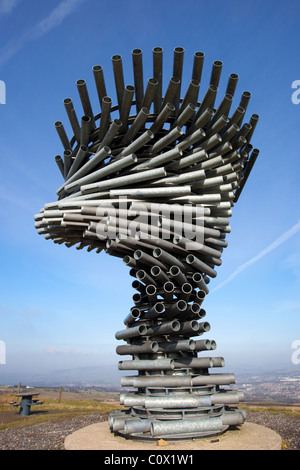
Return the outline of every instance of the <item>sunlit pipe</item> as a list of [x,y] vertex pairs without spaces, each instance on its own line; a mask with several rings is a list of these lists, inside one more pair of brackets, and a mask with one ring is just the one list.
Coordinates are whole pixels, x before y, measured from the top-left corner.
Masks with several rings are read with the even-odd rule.
[[60,155],[56,155],[55,157],[55,161],[63,177],[64,177],[64,165],[62,157]]
[[128,127],[128,119],[131,108],[134,95],[135,91],[135,87],[131,85],[126,85],[123,97],[122,106],[120,112],[120,120],[122,124],[122,128],[121,126],[122,131],[126,131]]
[[77,87],[84,113],[86,116],[90,117],[91,121],[90,122],[90,127],[91,131],[95,129],[95,122],[94,115],[90,101],[90,100],[85,80],[84,79],[80,79],[76,81],[76,83]]
[[[117,187],[121,187],[126,186],[132,184],[137,184],[157,178],[161,176],[166,176],[166,171],[162,168],[153,169],[147,170],[129,175],[123,176],[117,176],[108,180],[87,184],[83,178],[76,182],[80,187],[83,194],[86,193],[93,192],[96,190],[100,190],[109,189]],[[126,157],[118,161],[119,163],[123,161]],[[137,160],[135,158],[135,163]]]
[[195,116],[196,121],[207,108],[214,109],[214,106],[217,93],[218,89],[215,85],[211,84],[212,85],[209,85],[208,89],[203,99]]
[[175,317],[178,315],[180,315],[187,310],[188,306],[187,302],[183,300],[179,300],[174,303],[166,307],[164,316],[167,317]]
[[203,149],[207,151],[212,148],[218,145],[222,142],[222,139],[220,135],[219,134],[215,134],[208,138],[203,141],[193,149],[193,153],[195,153],[199,151],[199,150],[203,150]]
[[191,419],[171,421],[153,421],[150,428],[152,437],[171,435],[176,434],[186,434],[200,433],[215,432],[224,430],[224,426],[243,424],[245,417],[241,412],[236,412],[238,413],[228,416],[225,414],[218,417],[214,417],[204,418],[200,420]]
[[259,115],[257,114],[252,114],[250,119],[249,123],[252,127],[247,136],[247,138],[248,142],[250,142],[259,119]]
[[160,247],[165,250],[170,250],[174,253],[176,253],[180,255],[185,255],[185,253],[184,249],[179,246],[174,245],[173,241],[166,240],[159,237],[150,238],[148,230],[144,232],[141,230],[137,232],[136,231],[135,238],[138,240],[143,240],[143,239],[148,243],[146,244],[152,245],[158,247]]
[[136,337],[145,336],[147,332],[147,328],[146,326],[141,324],[135,327],[124,329],[126,330],[121,330],[117,332],[116,331],[115,338],[119,340],[132,338]]
[[155,135],[156,134],[161,130],[163,126],[167,121],[170,116],[175,109],[175,107],[172,103],[167,103],[163,108],[150,128],[151,132]]
[[128,155],[139,150],[145,145],[152,139],[153,139],[154,135],[152,131],[148,129],[142,135],[138,137],[130,144],[121,151],[117,156],[117,158],[123,157]]
[[167,176],[161,179],[156,180],[151,183],[155,185],[172,184],[183,184],[189,182],[193,182],[201,180],[204,180],[206,175],[203,169],[200,170],[192,171],[191,172],[183,173],[173,176]]
[[194,57],[192,75],[192,79],[193,79],[197,80],[200,84],[201,80],[202,72],[205,54],[203,52],[199,51],[198,51],[194,53]]
[[239,129],[239,130],[234,137],[233,141],[237,140],[241,136],[246,137],[248,142],[248,135],[252,127],[249,123],[244,123],[241,129]]
[[173,142],[182,135],[183,135],[183,133],[182,129],[178,126],[174,128],[163,137],[160,139],[153,145],[148,149],[148,151],[151,155],[155,155],[156,154],[163,149]]
[[244,91],[242,94],[241,99],[239,105],[241,107],[245,109],[246,112],[251,96],[251,92],[247,91]]
[[134,188],[110,190],[109,193],[111,197],[119,196],[142,197],[156,198],[174,196],[187,195],[191,193],[191,186],[174,186],[172,187]]
[[63,146],[65,150],[72,150],[70,142],[68,138],[65,130],[63,125],[61,121],[56,121],[55,124],[55,128],[57,132]]
[[138,113],[140,110],[142,106],[143,98],[144,94],[143,79],[143,71],[142,50],[140,49],[133,49],[132,52],[133,71],[134,75],[135,92],[136,100],[136,112]]
[[165,311],[165,307],[163,303],[162,302],[158,302],[154,305],[146,312],[145,317],[145,318],[149,319],[153,319],[162,315]]
[[172,149],[159,155],[153,157],[143,163],[140,164],[135,167],[134,168],[135,171],[146,169],[153,168],[164,165],[172,160],[176,160],[180,158],[182,156],[183,152],[177,147],[176,147]]
[[206,128],[208,124],[214,115],[214,111],[210,108],[206,108],[188,129],[187,134],[188,135],[189,135],[199,128]]
[[119,55],[113,55],[111,59],[112,61],[113,71],[117,96],[118,106],[119,111],[122,107],[122,106],[124,91],[125,86],[124,85],[124,79],[123,70],[122,57]]
[[[78,182],[91,172],[97,166],[111,154],[111,149],[106,146],[103,147],[99,150],[83,165],[81,165],[85,158],[87,153],[87,146],[81,146],[69,173],[65,186],[67,193],[70,190],[79,189],[80,185],[73,182]],[[80,167],[76,172],[76,167],[80,166]],[[74,164],[75,167],[73,171]]]
[[213,124],[223,115],[228,116],[233,99],[233,96],[229,94],[225,94],[212,119],[211,124]]
[[173,299],[173,295],[175,291],[175,286],[172,282],[168,281],[169,282],[164,283],[163,288],[163,295],[162,293],[165,302],[167,303],[171,303]]
[[162,283],[168,282],[169,279],[167,275],[164,270],[163,270],[157,265],[155,265],[151,267],[150,272],[153,277],[158,280]]
[[184,264],[176,257],[172,255],[168,252],[160,248],[155,248],[152,253],[154,258],[158,260],[160,260],[170,266],[178,266],[179,269],[183,272],[185,272],[186,268]]
[[122,127],[122,121],[119,119],[114,119],[110,124],[108,129],[101,142],[99,148],[103,148],[105,146],[109,146],[113,141],[116,135],[121,131]]
[[156,336],[172,334],[179,331],[180,327],[180,323],[176,320],[172,320],[172,321],[164,323],[164,324],[153,326],[148,327],[147,334],[147,336]]
[[[172,395],[162,396],[146,396],[144,402],[144,406],[149,409],[157,408],[168,409],[177,409],[196,408],[206,406],[211,406],[211,400],[209,396],[200,396],[176,395]],[[125,399],[125,406],[128,406]],[[132,406],[134,406],[134,400],[133,400]]]
[[152,266],[155,265],[159,267],[163,270],[166,270],[166,265],[162,262],[154,257],[140,250],[136,250],[133,255],[136,260],[144,264],[146,264],[150,267],[154,267]]
[[245,114],[245,109],[240,106],[238,106],[230,118],[228,125],[227,123],[227,128],[229,128],[232,124],[236,124],[240,126]]
[[64,176],[66,180],[67,176],[67,175],[71,167],[72,162],[71,158],[72,154],[72,151],[70,150],[65,150],[64,153]]
[[67,180],[69,183],[70,178],[81,168],[86,158],[87,153],[88,151],[88,147],[84,145],[80,145],[80,146],[74,160],[72,165],[67,175]]
[[145,292],[148,298],[150,303],[158,302],[157,301],[157,290],[156,286],[152,285],[147,285],[149,286],[146,286]]
[[172,104],[177,91],[180,86],[180,79],[176,77],[171,77],[162,103],[162,109],[167,103],[171,103]]
[[236,391],[238,392],[232,391],[221,391],[223,392],[216,393],[211,395],[210,398],[211,404],[238,404],[239,402],[244,400],[244,395],[242,392]]
[[[184,48],[182,47],[176,47],[174,48],[173,59],[173,77],[175,77],[179,79],[181,84],[182,78],[183,65],[184,53]],[[182,85],[180,85],[177,90],[174,98],[175,114],[177,114],[179,106],[180,98],[180,94],[181,86]]]
[[192,293],[193,289],[192,285],[189,283],[185,283],[181,285],[181,288],[180,299],[185,301],[188,302]]
[[124,322],[125,325],[128,325],[132,323],[138,319],[141,314],[141,312],[138,307],[133,307],[128,315],[125,317]]
[[181,128],[189,122],[194,117],[196,110],[196,106],[192,105],[194,104],[189,103],[180,115],[179,115],[171,126],[170,129],[171,130],[176,126]]
[[[99,102],[101,108],[103,112],[103,98],[107,96],[106,88],[103,71],[103,67],[100,65],[94,65],[92,69],[96,86]],[[101,114],[101,119],[102,117],[102,112]]]
[[234,73],[231,73],[229,76],[228,82],[227,84],[226,93],[230,94],[230,95],[234,96],[234,95],[239,77],[238,74]]
[[140,388],[151,387],[189,387],[195,385],[207,385],[208,383],[212,385],[227,385],[235,382],[233,374],[210,374],[197,376],[193,377],[189,375],[185,374],[186,375],[169,375],[159,376],[155,375],[151,376],[125,376],[121,378],[121,386],[125,387],[129,386],[130,387]]
[[195,351],[199,351],[210,350],[215,349],[215,342],[210,340],[199,340],[195,341]]
[[227,142],[237,135],[240,130],[239,126],[236,124],[232,124],[228,129],[224,131],[224,127],[220,132],[220,134],[224,143]]
[[213,366],[213,358],[207,357],[196,358],[192,357],[193,358],[175,358],[174,361],[174,367],[177,368],[191,368],[195,369],[200,368],[205,368],[203,369],[212,368]]
[[181,286],[183,284],[187,283],[187,279],[186,276],[185,276],[177,265],[172,265],[169,270],[169,275],[175,282]]
[[206,161],[208,159],[208,155],[206,151],[207,150],[199,150],[199,151],[185,157],[183,157],[179,160],[171,163],[167,166],[168,171],[169,169],[176,170],[180,170],[189,166],[195,163],[198,163]]
[[79,141],[80,143],[80,126],[72,100],[70,98],[66,98],[65,100],[64,98],[64,104],[70,123],[75,137],[78,143]]
[[109,128],[109,126],[111,119],[111,114],[112,100],[109,96],[104,96],[101,101],[102,107],[101,115],[100,124],[98,132],[98,137],[101,143]]
[[214,85],[214,86],[218,87],[220,79],[220,77],[223,65],[223,62],[219,60],[217,60],[213,62],[210,80],[210,85]]
[[193,78],[190,82],[189,86],[184,97],[181,105],[179,109],[179,114],[182,113],[188,104],[196,105],[197,103],[198,95],[200,86],[200,82],[194,79]]
[[144,201],[135,201],[130,204],[130,210],[136,211],[140,212],[147,211],[152,215],[160,215],[169,217],[172,214],[177,215],[180,217],[184,214],[193,216],[200,215],[209,216],[211,213],[211,209],[207,207],[199,206],[188,205],[184,205],[173,203],[160,203]]
[[209,137],[216,133],[220,133],[221,136],[221,132],[225,126],[229,121],[229,119],[227,116],[223,115],[221,115],[215,122],[214,124],[210,125],[212,123],[209,123],[207,127],[205,129],[206,137]]
[[128,145],[134,138],[137,134],[143,127],[150,113],[148,108],[146,107],[142,107],[139,112],[132,124],[123,138],[121,142],[121,145]]
[[91,129],[91,119],[89,116],[85,115],[86,116],[82,116],[81,121],[81,130],[80,141],[80,145],[87,146],[88,146],[89,142],[89,138]]
[[[67,192],[80,188],[81,185],[86,185],[94,183],[96,181],[114,173],[122,168],[131,165],[137,161],[137,158],[135,154],[132,154],[128,156],[109,164],[104,167],[71,183],[66,185],[65,188]],[[105,148],[104,151],[105,153]]]
[[139,433],[144,433],[150,431],[151,427],[152,419],[145,419],[141,420],[127,420],[125,421],[124,430],[125,435]]
[[202,140],[206,135],[203,129],[199,128],[201,129],[198,129],[188,136],[186,137],[177,144],[177,146],[181,151],[185,150],[191,146],[191,145],[195,145]]
[[154,353],[158,351],[159,347],[158,343],[155,341],[147,341],[140,345],[127,344],[129,345],[123,345],[117,346],[116,351],[117,355],[128,355],[147,354],[151,353],[150,354]]
[[145,108],[150,109],[151,106],[155,98],[156,92],[157,92],[158,82],[155,78],[149,78],[147,84],[144,96],[142,103],[141,108]]
[[160,47],[156,47],[152,49],[153,55],[153,76],[157,81],[157,89],[154,102],[154,111],[157,115],[160,112],[162,99],[162,89],[163,67],[163,49]]
[[120,361],[118,365],[118,370],[139,370],[143,371],[152,370],[170,370],[174,369],[174,360],[169,358],[160,358],[158,359],[151,359],[143,360],[135,359],[131,361],[130,360],[124,361]]
[[249,161],[246,166],[244,174],[244,177],[240,184],[239,188],[237,189],[235,193],[234,202],[237,202],[243,189],[248,178],[252,170],[254,164],[259,154],[259,150],[257,149],[253,149]]
[[159,347],[158,352],[168,353],[169,352],[189,352],[194,350],[195,348],[195,341],[194,341],[190,339],[186,340],[182,339],[183,340],[177,340],[168,342],[168,341],[163,342],[159,342]]
[[153,277],[152,277],[143,270],[141,269],[136,272],[136,276],[139,280],[147,285],[149,284],[154,285],[156,286],[157,284],[154,279]]

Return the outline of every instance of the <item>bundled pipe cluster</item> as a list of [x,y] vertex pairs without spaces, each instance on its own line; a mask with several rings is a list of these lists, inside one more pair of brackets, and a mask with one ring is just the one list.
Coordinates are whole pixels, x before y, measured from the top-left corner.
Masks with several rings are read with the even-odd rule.
[[109,420],[111,431],[137,439],[189,439],[220,433],[232,425],[241,425],[245,419],[244,412],[230,405],[238,404],[243,398],[241,392],[223,387],[234,383],[234,375],[208,371],[224,366],[224,359],[211,354],[216,347],[215,341],[205,338],[210,329],[202,304],[208,292],[209,281],[216,276],[216,268],[221,265],[222,250],[227,246],[226,236],[230,231],[229,219],[259,152],[250,142],[259,117],[253,113],[248,122],[244,120],[251,93],[244,91],[234,109],[233,100],[239,76],[233,73],[229,75],[225,96],[218,100],[217,93],[223,64],[219,61],[213,61],[207,92],[199,92],[205,54],[196,51],[189,83],[184,92],[182,84],[184,48],[174,48],[173,68],[163,92],[163,50],[157,46],[153,50],[153,76],[144,83],[142,50],[132,50],[133,84],[126,85],[121,55],[114,55],[112,59],[117,105],[112,106],[112,100],[107,94],[103,68],[98,65],[92,68],[99,101],[96,115],[92,108],[85,80],[77,80],[77,87],[83,110],[78,117],[71,98],[63,100],[73,134],[70,139],[61,120],[54,124],[63,147],[63,154],[54,157],[65,182],[57,190],[57,201],[46,204],[35,217],[37,232],[56,243],[79,249],[102,251],[123,259],[133,277],[133,306],[124,319],[124,328],[116,333],[116,338],[125,342],[117,347],[117,354],[132,357],[119,362],[119,370],[137,371],[136,375],[122,376],[121,385],[130,391],[121,394],[121,403],[127,409],[111,413]]

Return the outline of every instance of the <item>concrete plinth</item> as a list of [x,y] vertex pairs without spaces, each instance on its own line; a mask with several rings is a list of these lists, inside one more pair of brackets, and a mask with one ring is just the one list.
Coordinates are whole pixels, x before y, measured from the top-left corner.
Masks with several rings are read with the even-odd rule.
[[179,451],[183,450],[187,451],[208,450],[281,450],[281,438],[275,431],[263,426],[247,422],[238,428],[228,430],[223,434],[215,437],[202,439],[193,441],[181,441],[171,442],[161,448],[156,442],[140,442],[114,435],[110,430],[107,422],[101,422],[86,427],[66,437],[64,445],[66,450],[109,450],[128,451],[132,450],[143,451]]

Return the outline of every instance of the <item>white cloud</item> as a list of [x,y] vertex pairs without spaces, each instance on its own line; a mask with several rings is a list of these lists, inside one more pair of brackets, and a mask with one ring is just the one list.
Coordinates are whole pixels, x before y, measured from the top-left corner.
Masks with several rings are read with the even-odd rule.
[[57,354],[62,355],[60,354],[67,355],[90,355],[90,352],[87,352],[80,349],[64,348],[59,348],[52,346],[47,346],[45,349],[45,351],[49,354]]
[[6,44],[0,51],[0,67],[5,63],[14,55],[28,42],[38,39],[62,23],[67,16],[75,11],[79,6],[82,3],[87,0],[62,0],[59,4],[47,17],[43,19],[30,29],[27,30],[22,34],[15,37]]
[[54,28],[62,23],[64,19],[76,9],[84,0],[63,0],[49,15],[49,16],[40,21],[38,24],[36,24],[31,33],[32,39],[35,39],[42,36],[47,33]]
[[8,14],[10,14],[12,11],[20,1],[21,0],[0,0],[0,15],[3,14],[3,15]]
[[292,228],[288,230],[280,236],[273,242],[268,246],[257,254],[256,256],[252,258],[248,261],[240,266],[224,281],[214,288],[211,292],[212,292],[224,286],[232,280],[239,274],[243,271],[257,262],[272,251],[281,245],[289,239],[300,230],[300,221],[298,221]]

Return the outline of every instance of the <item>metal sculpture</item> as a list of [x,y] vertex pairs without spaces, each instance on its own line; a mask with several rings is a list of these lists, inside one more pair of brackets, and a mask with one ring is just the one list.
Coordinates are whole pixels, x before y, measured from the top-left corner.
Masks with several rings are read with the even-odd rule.
[[122,393],[120,402],[128,409],[111,413],[109,423],[113,432],[136,439],[190,439],[220,433],[232,425],[241,425],[245,419],[243,411],[227,405],[237,404],[244,398],[241,392],[221,388],[235,382],[234,375],[226,373],[210,373],[209,369],[224,366],[224,358],[209,355],[217,347],[214,340],[198,339],[210,330],[202,304],[208,292],[208,281],[216,276],[215,267],[221,266],[221,253],[227,245],[226,236],[230,231],[229,219],[259,152],[250,142],[259,117],[254,113],[248,122],[242,124],[251,94],[246,91],[242,94],[238,107],[230,112],[239,75],[230,73],[225,95],[216,106],[222,61],[213,62],[208,89],[198,101],[204,56],[202,52],[195,52],[191,79],[185,93],[181,99],[184,49],[179,47],[174,48],[173,69],[167,88],[163,94],[163,49],[157,46],[153,50],[153,74],[144,88],[142,50],[132,50],[134,85],[125,85],[121,55],[114,55],[112,59],[117,105],[112,107],[112,99],[108,96],[102,66],[92,67],[101,110],[96,116],[90,102],[85,80],[77,80],[77,86],[84,114],[79,121],[70,97],[63,101],[74,135],[70,140],[61,121],[54,123],[64,149],[63,156],[54,157],[65,181],[57,191],[58,201],[46,204],[35,217],[37,231],[55,243],[100,251],[122,258],[135,279],[132,284],[136,292],[132,297],[134,305],[124,320],[125,328],[116,333],[116,338],[127,343],[117,347],[117,354],[133,357],[119,362],[119,370],[137,371],[137,375],[121,377],[121,386],[135,390]]

